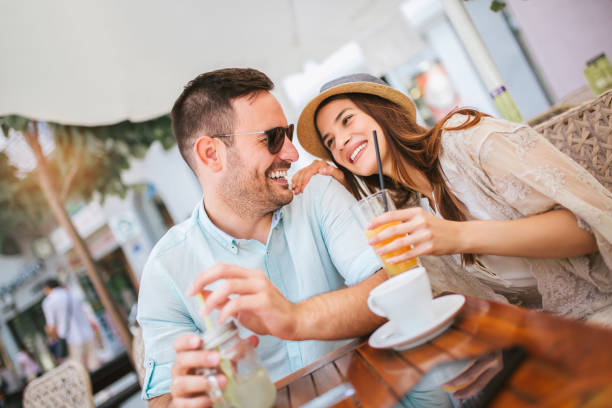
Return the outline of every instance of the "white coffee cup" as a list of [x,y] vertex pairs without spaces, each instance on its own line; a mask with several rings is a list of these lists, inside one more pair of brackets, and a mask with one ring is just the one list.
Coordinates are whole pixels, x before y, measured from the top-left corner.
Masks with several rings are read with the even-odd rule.
[[425,268],[417,267],[389,279],[371,290],[367,302],[370,309],[376,314],[390,320],[398,331],[404,335],[416,334],[434,320],[431,289]]

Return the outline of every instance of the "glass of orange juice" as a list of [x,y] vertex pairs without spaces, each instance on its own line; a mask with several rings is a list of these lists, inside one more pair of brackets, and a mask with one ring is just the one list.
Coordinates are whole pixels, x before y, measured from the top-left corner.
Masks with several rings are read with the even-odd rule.
[[[396,209],[394,204],[389,195],[388,190],[382,190],[364,198],[352,207],[352,212],[357,219],[360,225],[365,231],[365,236],[369,239],[383,230],[387,228],[400,223],[399,221],[391,222],[380,226],[375,229],[371,230],[366,229],[371,220],[384,213]],[[394,264],[387,263],[386,260],[399,255],[409,249],[407,248],[402,248],[380,256],[387,274],[391,277],[415,267],[420,266],[420,264],[417,257],[398,263]],[[401,237],[402,236],[396,236],[374,245],[374,248],[379,248]]]

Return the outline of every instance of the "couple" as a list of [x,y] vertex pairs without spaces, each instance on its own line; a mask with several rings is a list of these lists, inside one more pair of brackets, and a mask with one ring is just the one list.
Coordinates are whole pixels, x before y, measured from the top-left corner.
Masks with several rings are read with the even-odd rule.
[[[318,157],[335,160],[338,169],[319,162],[297,175],[294,198],[285,176],[298,153],[291,142],[293,131],[276,99],[270,94],[273,84],[263,73],[250,69],[225,69],[202,74],[188,84],[171,111],[173,130],[182,155],[203,185],[204,197],[188,220],[170,230],[155,247],[142,274],[138,316],[144,334],[146,377],[142,394],[155,406],[210,406],[205,377],[193,374],[197,368],[217,366],[219,354],[200,350],[204,315],[214,311],[219,322],[233,316],[245,327],[260,335],[257,352],[275,381],[339,346],[339,341],[371,332],[384,321],[369,312],[365,301],[370,290],[386,278],[379,261],[349,212],[361,190],[359,178],[369,187],[375,187],[376,160],[372,143],[372,129],[378,132],[385,177],[397,203],[405,207],[418,201],[429,211],[411,207],[375,219],[375,225],[398,219],[405,222],[374,237],[373,242],[385,240],[385,234],[409,234],[391,245],[415,245],[406,255],[441,255],[421,258],[440,287],[493,298],[495,291],[515,293],[518,301],[537,305],[538,297],[546,309],[582,318],[611,303],[609,270],[604,260],[610,258],[608,221],[611,195],[577,165],[560,154],[527,127],[489,118],[475,111],[463,110],[429,131],[416,125],[414,107],[407,97],[368,75],[348,76],[332,82],[305,108],[297,125],[301,145]],[[211,291],[202,311],[193,295],[205,287]],[[328,173],[335,177],[309,177],[315,172]]]

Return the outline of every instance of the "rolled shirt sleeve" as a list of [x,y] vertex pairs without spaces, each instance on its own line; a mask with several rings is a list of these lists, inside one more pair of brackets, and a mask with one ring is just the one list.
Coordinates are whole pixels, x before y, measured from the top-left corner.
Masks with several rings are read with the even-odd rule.
[[170,392],[171,376],[171,369],[176,356],[173,346],[173,342],[178,336],[188,333],[199,333],[180,292],[173,281],[169,276],[162,260],[153,257],[146,265],[142,276],[138,307],[138,321],[142,329],[145,348],[145,359],[144,363],[146,371],[142,394],[143,398],[148,399]]

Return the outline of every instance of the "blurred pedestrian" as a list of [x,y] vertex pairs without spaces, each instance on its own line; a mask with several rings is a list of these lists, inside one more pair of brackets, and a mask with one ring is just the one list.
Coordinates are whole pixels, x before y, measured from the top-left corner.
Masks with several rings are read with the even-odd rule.
[[59,340],[64,339],[67,344],[68,352],[68,357],[81,362],[89,371],[93,371],[101,366],[96,354],[93,340],[94,334],[89,321],[83,310],[83,305],[80,299],[75,296],[67,289],[61,286],[57,280],[51,279],[45,283],[43,290],[46,296],[43,301],[42,306],[46,321],[46,332],[51,340]]

